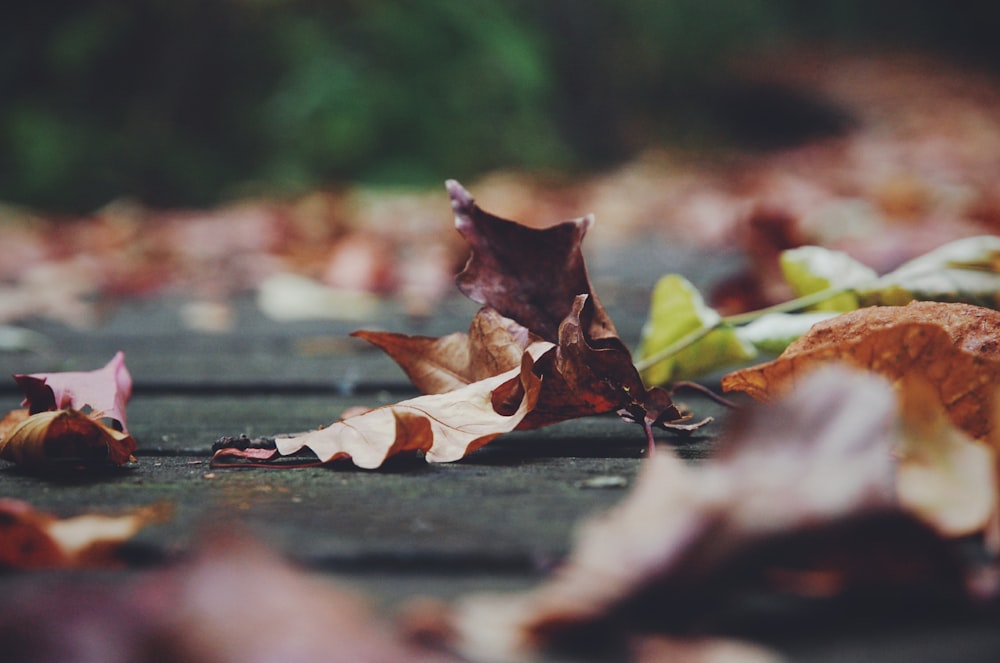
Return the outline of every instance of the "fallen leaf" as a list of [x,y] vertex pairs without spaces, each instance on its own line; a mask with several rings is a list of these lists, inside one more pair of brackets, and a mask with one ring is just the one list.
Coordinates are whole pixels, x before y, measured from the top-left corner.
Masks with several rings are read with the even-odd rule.
[[983,532],[998,515],[998,480],[996,450],[985,443],[973,439],[950,422],[934,388],[921,378],[904,377],[897,386],[902,408],[903,432],[898,450],[897,490],[900,502],[906,509],[918,515],[945,536],[954,537]]
[[154,635],[146,645],[159,643],[158,654],[165,660],[189,660],[215,662],[339,661],[365,663],[388,663],[392,661],[441,662],[452,659],[406,645],[372,614],[366,598],[328,579],[307,573],[251,539],[230,534],[211,538],[192,561],[135,586],[140,605],[148,604],[155,614]]
[[[756,348],[742,339],[732,326],[721,324],[721,315],[705,304],[700,294],[690,282],[678,275],[671,274],[661,278],[654,287],[647,321],[644,325],[636,357],[638,365],[643,368],[641,374],[646,383],[656,385],[700,376],[710,371],[733,366],[754,358],[758,354]],[[661,361],[652,362],[646,361],[685,338],[704,330],[704,336],[687,347]]]
[[117,423],[121,430],[128,432],[125,409],[132,392],[132,378],[124,362],[124,353],[119,351],[102,369],[85,372],[60,372],[25,375],[20,374],[13,377],[25,394],[25,401],[21,404],[28,406],[31,414],[54,410],[69,409],[82,410],[88,406],[91,410],[91,416],[97,419],[108,418]]
[[92,574],[61,574],[26,580],[11,578],[0,598],[0,633],[5,660],[38,663],[77,661],[84,663],[123,663],[127,661],[196,661],[200,663],[261,663],[331,661],[337,663],[459,663],[455,658],[405,642],[373,612],[369,598],[321,574],[306,571],[245,536],[237,536],[222,530],[184,561],[159,570],[120,577],[95,579]]
[[0,497],[0,569],[27,569],[116,566],[120,564],[117,554],[118,548],[145,526],[166,519],[170,509],[162,504],[138,508],[121,515],[86,514],[64,519],[37,510],[23,501]]
[[802,375],[820,363],[838,360],[881,374],[893,381],[908,376],[920,376],[933,386],[951,421],[974,438],[983,439],[995,428],[997,415],[994,408],[994,395],[1000,380],[1000,312],[967,304],[928,302],[913,302],[904,307],[871,307],[847,313],[817,324],[805,335],[793,343],[774,361],[733,372],[723,377],[722,388],[726,391],[742,391],[757,399],[768,399],[791,388]]
[[892,450],[898,436],[897,405],[892,387],[883,379],[833,367],[810,376],[794,391],[772,405],[752,407],[724,440],[719,456],[693,468],[670,453],[658,452],[644,464],[633,489],[617,507],[582,526],[569,558],[550,580],[534,590],[512,595],[473,595],[459,600],[450,611],[445,637],[457,651],[474,661],[530,659],[532,653],[584,638],[595,646],[627,642],[632,635],[649,630],[679,632],[690,626],[704,634],[729,599],[743,591],[771,591],[812,597],[890,595],[920,587],[930,592],[962,592],[962,576],[957,559],[938,535],[897,508]]
[[875,271],[844,253],[816,246],[803,246],[781,252],[779,259],[782,274],[793,290],[796,296],[800,297],[833,288],[845,288],[849,290],[815,305],[815,310],[843,312],[857,309],[859,305],[857,294],[848,289],[858,286],[868,285],[878,278]]
[[584,236],[594,221],[594,216],[586,216],[543,229],[533,229],[485,212],[475,202],[470,193],[454,180],[449,180],[446,185],[454,212],[456,227],[469,244],[472,253],[464,269],[455,279],[459,290],[475,302],[492,307],[502,315],[511,318],[545,340],[555,342],[562,322],[571,312],[576,296],[584,294],[591,296],[595,312],[588,334],[592,339],[618,335],[615,328],[593,291],[585,265],[581,245]]
[[438,394],[460,388],[474,382],[501,374],[519,366],[525,349],[539,338],[524,327],[489,307],[483,307],[475,314],[467,334],[459,332],[438,338],[361,330],[351,333],[379,347],[398,363],[418,390],[425,394]]
[[228,458],[245,459],[265,463],[275,458],[275,452],[281,456],[292,456],[307,448],[323,462],[349,457],[355,465],[365,468],[380,467],[387,457],[398,453],[422,451],[429,462],[447,462],[457,460],[502,434],[514,430],[534,407],[542,381],[531,370],[537,357],[553,348],[548,342],[538,342],[525,350],[520,367],[443,394],[430,394],[374,409],[336,422],[325,428],[296,435],[275,437],[275,451],[248,448],[241,451],[228,445],[216,451],[212,463],[218,465]]
[[42,412],[25,417],[4,433],[0,428],[0,458],[33,469],[51,469],[56,467],[109,465],[120,466],[134,459],[132,455],[137,447],[135,440],[128,434],[110,427],[88,415],[72,408]]
[[988,235],[965,238],[951,242],[911,260],[880,278],[869,287],[859,289],[859,295],[863,304],[887,304],[902,305],[913,299],[964,302],[994,308],[1000,308],[1000,237]]
[[666,391],[658,388],[646,389],[626,347],[617,336],[592,337],[589,331],[602,326],[593,320],[604,314],[587,294],[575,297],[570,313],[560,326],[556,351],[540,358],[535,372],[542,377],[542,386],[536,406],[526,417],[521,429],[534,428],[583,416],[594,415],[616,410],[629,419],[643,424],[652,444],[652,426],[688,431],[706,423],[711,419],[695,424],[683,424],[690,417],[681,413]]
[[463,292],[484,305],[471,322],[469,331],[439,338],[361,331],[354,334],[382,348],[400,365],[424,396],[357,414],[318,430],[250,444],[242,438],[223,437],[214,446],[213,464],[220,467],[230,464],[276,465],[308,449],[322,462],[349,457],[359,467],[376,468],[394,453],[422,451],[429,462],[455,461],[500,435],[513,430],[535,428],[574,418],[618,410],[626,419],[642,423],[651,446],[653,426],[688,433],[711,420],[689,423],[664,389],[646,389],[627,349],[590,286],[580,245],[590,217],[538,231],[483,212],[456,181],[447,182],[459,230],[472,246],[472,255],[457,281]]

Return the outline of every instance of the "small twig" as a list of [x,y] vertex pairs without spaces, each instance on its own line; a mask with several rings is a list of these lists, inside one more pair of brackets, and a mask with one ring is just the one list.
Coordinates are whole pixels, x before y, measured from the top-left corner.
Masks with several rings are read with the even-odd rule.
[[678,390],[687,389],[697,392],[709,398],[715,402],[728,408],[735,410],[741,409],[740,405],[716,393],[709,388],[696,382],[688,381],[678,381],[671,386],[670,391],[672,397]]

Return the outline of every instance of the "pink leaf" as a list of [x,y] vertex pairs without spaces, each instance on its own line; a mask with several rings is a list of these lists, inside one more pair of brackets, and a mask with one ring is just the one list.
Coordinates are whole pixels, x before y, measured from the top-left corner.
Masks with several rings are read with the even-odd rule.
[[124,353],[120,350],[102,369],[84,372],[63,372],[13,375],[26,397],[21,405],[29,407],[31,414],[58,409],[81,409],[90,406],[93,418],[108,418],[118,422],[123,432],[127,432],[125,406],[131,395],[133,380],[124,362]]

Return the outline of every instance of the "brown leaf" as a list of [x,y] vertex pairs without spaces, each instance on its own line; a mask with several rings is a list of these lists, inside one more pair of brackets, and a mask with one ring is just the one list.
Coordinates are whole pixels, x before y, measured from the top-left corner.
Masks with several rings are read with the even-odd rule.
[[897,437],[896,402],[891,386],[878,377],[831,369],[809,376],[799,388],[774,404],[750,409],[725,441],[719,457],[695,468],[660,450],[644,466],[633,490],[619,506],[582,526],[569,559],[546,584],[522,594],[470,596],[458,602],[451,614],[449,633],[457,650],[475,660],[519,660],[534,651],[585,636],[590,643],[620,643],[644,629],[675,631],[693,623],[701,631],[740,590],[782,592],[810,596],[829,596],[869,590],[885,596],[895,590],[960,591],[962,580],[956,562],[937,535],[896,508],[892,449]]
[[131,460],[137,445],[130,435],[116,430],[89,416],[73,409],[63,409],[30,415],[19,422],[0,438],[0,458],[30,468],[48,469],[76,465],[123,465]]
[[[401,452],[422,451],[429,462],[447,462],[457,460],[502,434],[514,430],[535,405],[542,381],[531,371],[537,357],[551,351],[552,344],[538,341],[524,352],[520,366],[503,373],[442,394],[430,394],[374,409],[336,422],[325,428],[301,434],[275,437],[276,451],[282,456],[291,456],[308,448],[324,463],[340,458],[350,458],[358,467],[371,468],[380,467],[387,457]],[[225,445],[213,456],[213,464],[228,458],[242,458],[240,451]],[[265,463],[273,459],[252,448],[246,458]]]
[[116,566],[120,563],[116,556],[118,547],[148,524],[164,520],[170,510],[162,504],[139,508],[118,516],[87,514],[65,519],[60,519],[48,513],[38,511],[25,502],[7,498],[0,498],[0,569],[25,569]]
[[455,214],[456,227],[470,245],[472,253],[464,269],[456,278],[458,289],[475,302],[491,307],[522,325],[545,340],[556,342],[560,324],[571,313],[575,298],[582,294],[592,296],[595,313],[588,333],[593,339],[616,335],[616,329],[592,290],[581,249],[583,237],[595,219],[590,215],[539,230],[530,228],[485,212],[476,205],[470,193],[452,179],[446,184]]
[[932,385],[952,422],[976,438],[986,438],[995,427],[994,393],[1000,381],[1000,312],[965,304],[930,302],[914,302],[902,307],[872,307],[853,311],[816,325],[805,335],[793,343],[774,361],[731,373],[722,379],[724,391],[743,391],[758,399],[768,399],[792,387],[802,375],[819,363],[840,360],[896,380],[906,376],[919,376]]
[[639,421],[662,424],[682,420],[683,416],[662,389],[646,390],[625,345],[615,336],[595,338],[589,337],[589,330],[594,328],[593,319],[600,314],[595,302],[587,294],[575,297],[572,310],[560,327],[556,352],[545,356],[538,363],[536,370],[543,378],[542,388],[535,410],[528,414],[521,428],[534,428],[569,419],[623,409]]
[[540,231],[483,212],[456,181],[447,182],[459,230],[472,246],[472,256],[457,281],[461,290],[484,306],[476,315],[467,334],[454,334],[440,338],[362,331],[354,334],[384,349],[402,368],[425,396],[358,414],[313,432],[275,438],[273,445],[236,438],[222,438],[215,444],[214,466],[226,466],[229,462],[276,465],[308,449],[322,462],[348,457],[363,468],[379,467],[389,455],[407,451],[423,451],[429,461],[455,461],[500,435],[518,428],[535,428],[568,419],[618,410],[644,425],[650,445],[653,425],[688,432],[711,420],[688,424],[665,390],[646,391],[629,353],[590,286],[580,245],[590,217]]
[[459,332],[438,338],[361,330],[351,334],[379,347],[400,365],[416,388],[425,394],[439,394],[466,386],[471,383],[506,372],[520,365],[524,350],[538,338],[522,326],[491,308],[485,307],[478,311],[470,324],[468,333]]

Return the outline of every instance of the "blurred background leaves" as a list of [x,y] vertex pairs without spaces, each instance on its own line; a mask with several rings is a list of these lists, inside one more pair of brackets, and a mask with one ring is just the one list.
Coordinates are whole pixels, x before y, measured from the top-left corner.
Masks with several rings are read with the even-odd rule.
[[778,91],[744,90],[730,78],[730,65],[747,54],[774,51],[789,43],[818,43],[844,49],[900,46],[932,50],[992,67],[1000,50],[995,35],[1000,8],[979,0],[913,0],[796,2],[792,0],[629,0],[469,1],[441,0],[241,0],[150,0],[138,2],[52,0],[7,8],[0,33],[0,200],[55,210],[85,212],[125,195],[156,206],[206,205],[249,193],[294,194],[344,180],[392,184],[436,184],[448,177],[467,178],[498,168],[580,172],[612,165],[653,144],[670,143],[702,149],[728,140],[763,148],[839,127],[842,119],[821,111],[802,132],[782,120]]

